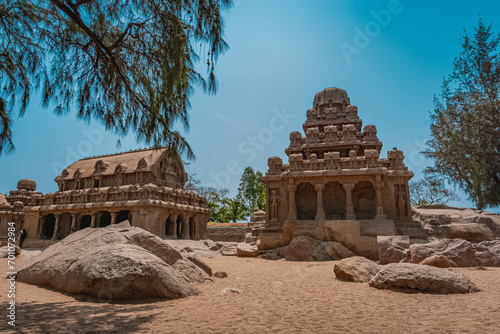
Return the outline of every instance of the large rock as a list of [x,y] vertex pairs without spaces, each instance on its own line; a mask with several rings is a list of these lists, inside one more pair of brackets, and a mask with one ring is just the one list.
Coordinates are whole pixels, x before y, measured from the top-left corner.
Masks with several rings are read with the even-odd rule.
[[406,291],[450,294],[455,293],[467,293],[480,291],[467,277],[461,274],[445,269],[415,264],[399,263],[384,265],[380,270],[369,282],[369,286],[380,289],[390,289]]
[[242,242],[244,243],[239,243],[236,248],[238,257],[255,257],[259,256],[259,252],[258,247],[257,245],[251,245],[253,244]]
[[[4,247],[0,247],[0,258],[7,258],[9,255],[9,247],[7,246],[2,246]],[[21,253],[21,248],[17,246],[11,246],[12,253],[13,253],[15,257],[19,256]]]
[[321,244],[320,240],[307,236],[298,236],[291,240],[289,245],[284,254],[285,259],[291,261],[314,261],[313,256],[316,249]]
[[406,256],[406,251],[410,246],[410,238],[407,236],[402,236],[399,235],[395,236],[377,236],[378,249],[378,253],[380,264],[385,265],[385,264],[401,262]]
[[367,282],[374,277],[381,268],[381,266],[372,261],[365,258],[365,257],[356,256],[341,260],[334,265],[334,272],[337,278],[347,281],[354,282]]
[[18,271],[17,280],[24,283],[47,286],[73,294],[86,294],[110,299],[133,298],[176,298],[199,294],[199,290],[196,284],[210,279],[206,272],[194,263],[188,260],[158,237],[137,227],[132,227],[126,222],[104,228],[87,228],[72,234],[45,250],[24,267]]
[[353,252],[340,243],[331,241],[322,241],[309,236],[298,236],[293,239],[284,253],[285,260],[296,261],[327,261],[338,260],[356,255]]
[[189,254],[186,258],[204,271],[210,276],[214,275],[213,274],[211,267],[202,260],[201,260],[199,256],[195,254]]
[[459,267],[465,267],[478,266],[479,263],[471,243],[465,240],[457,239],[442,239],[434,242],[419,244],[414,244],[410,246],[411,262],[417,264],[429,257],[437,255],[442,255],[455,263]]
[[442,227],[443,232],[448,238],[453,239],[462,239],[467,240],[473,242],[490,241],[494,239],[493,232],[485,225],[477,223],[471,223],[467,224],[452,224]]
[[329,241],[331,242],[321,242],[318,246],[314,251],[312,256],[314,260],[319,261],[324,261],[339,260],[350,257],[357,256],[353,252],[340,243],[336,242]]
[[434,255],[425,259],[421,262],[419,263],[422,265],[426,265],[435,267],[444,268],[457,267],[456,263],[446,257],[447,256],[441,255]]
[[459,208],[449,207],[443,204],[435,204],[416,207],[412,208],[413,219],[421,222],[432,237],[445,238],[459,238],[474,242],[476,242],[500,238],[500,215],[484,211],[465,208]]
[[500,240],[493,241],[487,241],[479,243],[475,248],[476,254],[478,261],[481,266],[490,267],[500,267]]

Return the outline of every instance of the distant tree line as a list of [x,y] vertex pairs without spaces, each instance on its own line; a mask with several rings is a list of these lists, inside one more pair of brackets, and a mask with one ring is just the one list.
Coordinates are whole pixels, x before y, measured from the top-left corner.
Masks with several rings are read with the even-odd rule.
[[262,173],[259,171],[255,171],[250,167],[246,167],[241,177],[236,197],[228,197],[229,191],[224,188],[206,187],[201,185],[201,181],[197,179],[195,174],[189,176],[185,189],[196,192],[202,195],[207,199],[208,205],[211,211],[210,221],[218,223],[234,223],[251,217],[255,209],[265,210],[266,200],[266,189],[265,185],[262,181]]

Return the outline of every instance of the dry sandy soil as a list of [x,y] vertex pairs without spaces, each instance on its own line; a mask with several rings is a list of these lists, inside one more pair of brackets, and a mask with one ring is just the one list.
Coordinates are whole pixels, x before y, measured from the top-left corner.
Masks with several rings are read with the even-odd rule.
[[[71,296],[50,289],[18,283],[16,300],[17,318],[15,331],[7,325],[6,310],[7,283],[3,278],[0,282],[0,290],[2,298],[0,332],[5,333],[185,333],[401,333],[500,333],[500,268],[490,268],[483,270],[462,268],[458,270],[470,278],[482,291],[478,293],[463,295],[410,294],[398,292],[377,290],[364,283],[348,283],[337,280],[333,272],[333,263],[271,261],[230,257],[206,259],[215,271],[226,271],[230,277],[222,279],[214,278],[215,283],[201,285],[202,294],[180,300],[138,300],[131,302],[111,302],[83,296]],[[225,288],[238,288],[242,293],[219,295],[220,291]],[[1,271],[6,272],[6,259],[0,259]]]

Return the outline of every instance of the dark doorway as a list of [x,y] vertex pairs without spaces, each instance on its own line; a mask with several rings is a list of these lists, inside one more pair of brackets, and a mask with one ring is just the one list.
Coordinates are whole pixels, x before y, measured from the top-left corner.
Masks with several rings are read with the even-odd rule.
[[92,219],[90,215],[83,215],[80,222],[80,230],[91,226],[91,221]]
[[101,227],[105,227],[110,225],[111,223],[111,216],[109,212],[105,211],[104,213],[103,211],[100,217],[98,226]]
[[193,228],[194,224],[193,219],[191,216],[189,219],[189,238],[192,240],[194,240],[194,226]]
[[[123,210],[119,212],[117,216],[116,221],[118,223],[122,222],[126,220],[129,220],[129,210]],[[131,223],[130,220],[129,222]]]
[[171,231],[172,225],[171,227],[172,223],[170,219],[170,214],[169,217],[166,219],[165,224],[165,235],[167,236],[172,234],[170,233],[174,234]]
[[55,224],[56,218],[54,214],[50,214],[45,217],[42,232],[42,237],[45,239],[51,239],[54,233]]
[[317,196],[316,191],[313,185],[309,183],[300,183],[297,188],[296,193],[296,200],[297,216],[299,220],[315,220],[316,213],[317,207]]
[[327,220],[338,220],[345,219],[346,201],[346,195],[342,185],[336,181],[334,182],[329,182],[327,183],[323,192],[323,198],[325,214]]

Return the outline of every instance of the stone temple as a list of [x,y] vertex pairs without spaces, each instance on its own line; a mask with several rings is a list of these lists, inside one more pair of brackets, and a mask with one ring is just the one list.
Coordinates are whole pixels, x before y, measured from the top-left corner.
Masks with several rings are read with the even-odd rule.
[[7,222],[14,221],[21,228],[25,228],[29,234],[25,244],[43,246],[63,238],[73,231],[89,227],[101,227],[127,220],[134,226],[140,227],[161,237],[191,239],[205,239],[210,211],[203,196],[183,189],[187,179],[182,162],[179,158],[172,158],[166,148],[158,149],[148,148],[114,154],[86,158],[75,162],[66,168],[55,180],[58,185],[58,192],[44,194],[36,191],[36,182],[24,178],[18,182],[18,190],[10,191],[9,197],[0,196],[0,237],[7,236]]
[[359,255],[377,257],[377,235],[398,235],[405,227],[412,227],[408,180],[414,175],[403,163],[403,152],[395,148],[389,151],[387,158],[380,158],[382,143],[377,137],[377,131],[374,125],[363,126],[356,106],[351,105],[349,97],[345,90],[337,88],[326,88],[314,97],[313,108],[307,111],[307,119],[303,125],[305,137],[298,131],[290,133],[290,145],[285,151],[288,157],[288,164],[284,164],[280,157],[271,157],[268,161],[269,170],[263,178],[267,192],[266,225],[261,237],[260,249],[269,249],[287,245],[292,238],[301,235],[308,235],[321,240],[328,240],[341,242]]

